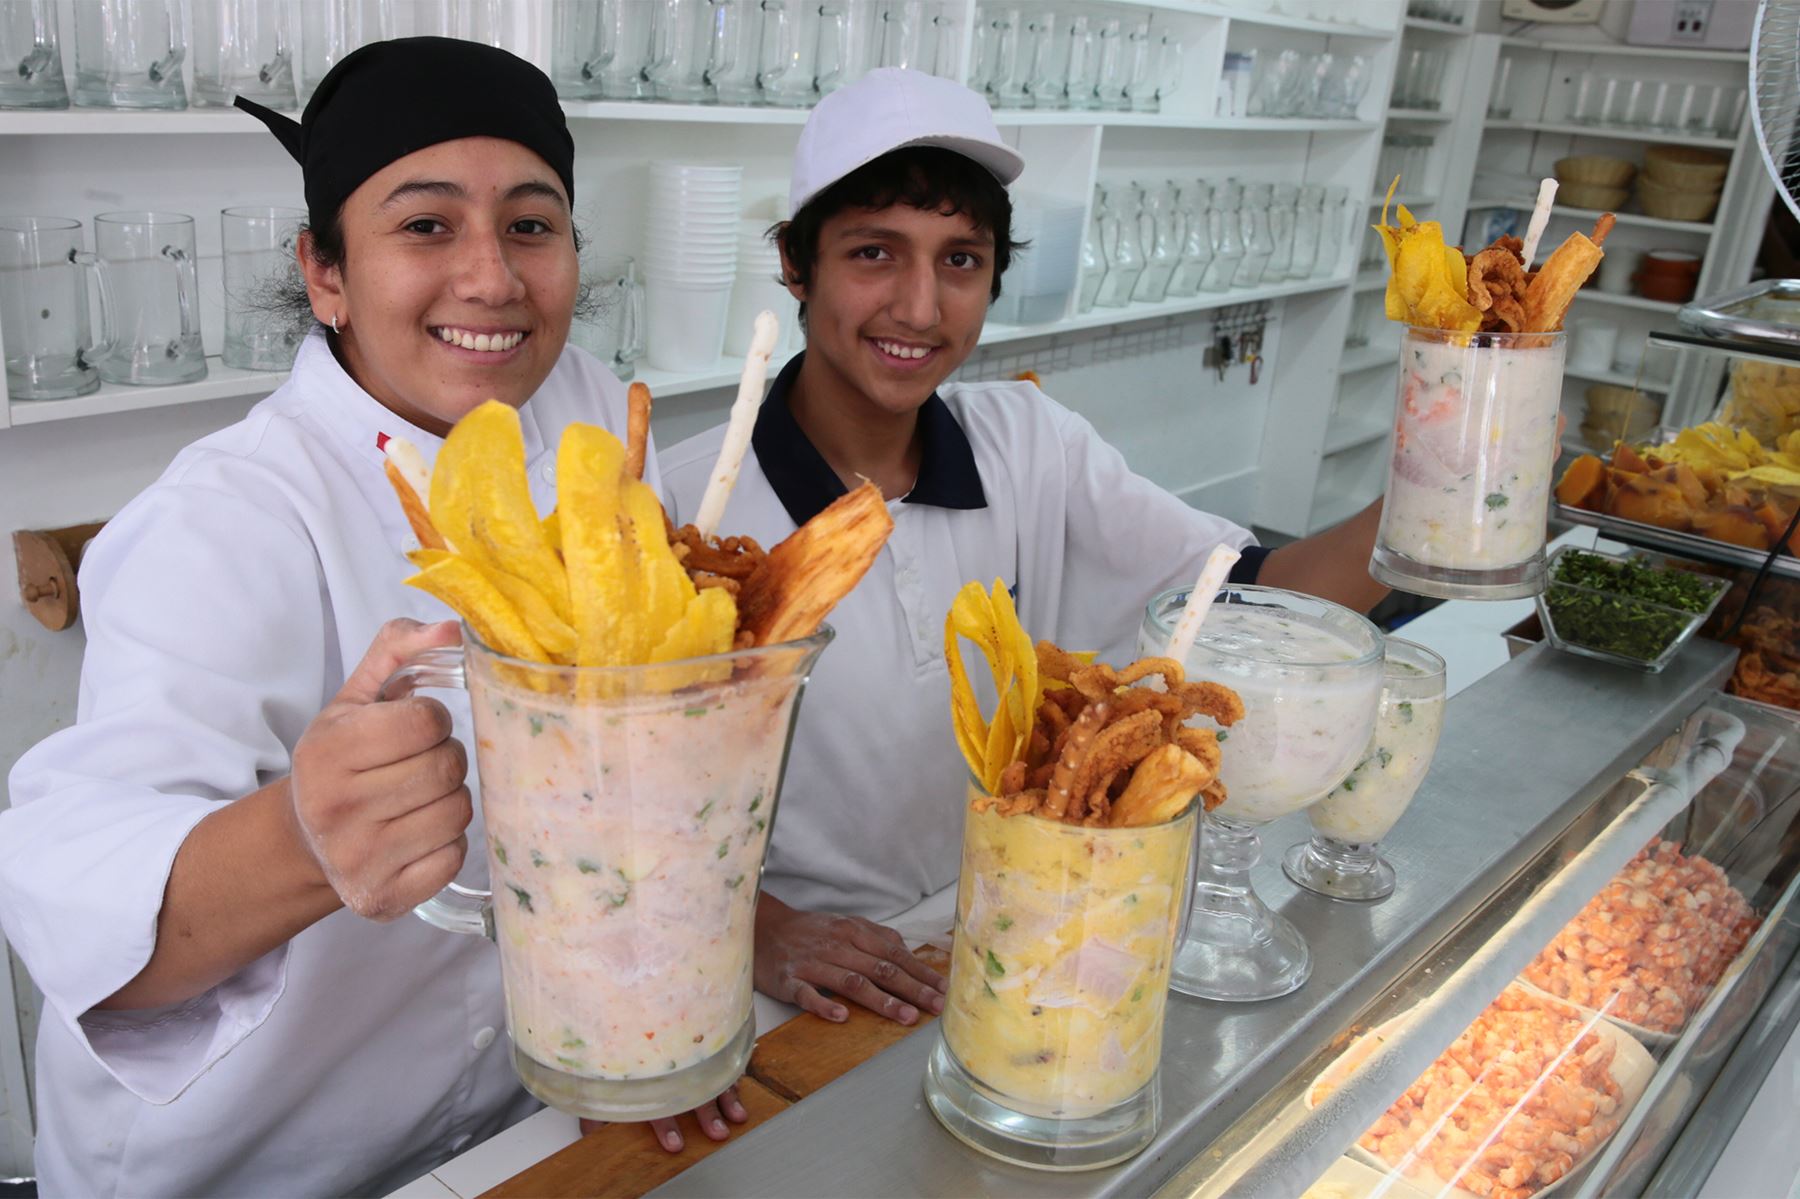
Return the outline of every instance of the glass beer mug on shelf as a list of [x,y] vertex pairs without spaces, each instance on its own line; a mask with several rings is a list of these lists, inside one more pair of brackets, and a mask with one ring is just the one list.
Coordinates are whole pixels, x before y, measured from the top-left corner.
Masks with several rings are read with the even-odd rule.
[[880,0],[830,0],[820,7],[821,27],[818,41],[816,86],[821,97],[858,79],[881,63],[884,13]]
[[300,26],[300,56],[297,101],[303,106],[326,73],[346,55],[363,45],[392,37],[388,6],[381,0],[305,0],[298,6]]
[[0,109],[61,109],[69,106],[57,26],[56,0],[8,0],[0,5]]
[[81,251],[81,223],[68,218],[35,216],[0,216],[0,347],[4,348],[5,391],[12,401],[54,400],[87,394],[97,390],[102,382],[86,356],[91,348],[87,307],[87,288],[76,258]]
[[188,103],[181,70],[187,49],[177,0],[73,0],[76,40],[76,85],[74,99],[75,105],[133,109],[185,109]]
[[1288,278],[1293,262],[1296,234],[1298,189],[1295,185],[1282,183],[1273,186],[1270,214],[1270,222],[1273,250],[1265,271],[1265,280],[1276,281]]
[[265,301],[272,286],[280,282],[301,283],[296,251],[299,234],[307,214],[300,208],[258,206],[226,208],[221,213],[225,315],[225,335],[221,359],[225,365],[245,370],[278,371],[291,369],[302,336]]
[[1258,182],[1245,187],[1241,218],[1245,250],[1232,283],[1234,287],[1254,287],[1262,282],[1275,249],[1271,224],[1272,185]]
[[230,108],[236,95],[274,109],[293,109],[296,105],[294,82],[294,39],[288,7],[279,0],[192,0],[191,14],[194,37],[194,105]]
[[809,107],[818,99],[817,78],[819,45],[824,34],[819,4],[800,0],[763,0],[763,42],[758,82],[764,104],[784,107]]
[[115,384],[164,385],[195,381],[207,375],[198,314],[194,222],[190,216],[175,213],[140,211],[101,214],[95,218],[95,253],[76,253],[73,259],[92,270],[98,285],[101,315],[101,338],[89,357],[102,379]]
[[1142,213],[1139,223],[1141,241],[1144,251],[1145,267],[1132,293],[1133,300],[1154,303],[1164,299],[1181,254],[1179,221],[1173,182],[1168,182],[1141,195]]

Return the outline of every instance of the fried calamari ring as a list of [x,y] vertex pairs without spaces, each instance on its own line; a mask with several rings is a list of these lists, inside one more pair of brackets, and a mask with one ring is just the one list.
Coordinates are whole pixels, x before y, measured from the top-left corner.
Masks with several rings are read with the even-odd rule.
[[1201,762],[1216,777],[1222,763],[1222,751],[1217,740],[1217,734],[1211,730],[1184,726],[1175,732],[1174,743]]
[[1161,714],[1147,710],[1109,724],[1092,740],[1075,773],[1072,788],[1075,801],[1085,807],[1091,805],[1091,798],[1099,782],[1136,765],[1163,742]]
[[998,791],[1003,796],[1017,793],[1025,788],[1026,772],[1026,763],[1022,760],[1016,760],[1002,770],[999,781]]
[[1084,665],[1078,656],[1067,651],[1047,640],[1040,640],[1036,645],[1040,676],[1060,682],[1067,683],[1072,672]]

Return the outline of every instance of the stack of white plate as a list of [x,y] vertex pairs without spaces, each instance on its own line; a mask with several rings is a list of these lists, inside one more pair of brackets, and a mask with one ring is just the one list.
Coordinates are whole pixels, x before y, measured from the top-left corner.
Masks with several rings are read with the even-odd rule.
[[758,218],[740,221],[736,279],[732,291],[723,350],[729,356],[747,355],[757,313],[765,310],[773,312],[781,322],[781,332],[772,361],[777,371],[791,349],[801,344],[797,339],[798,304],[780,281],[781,267],[779,251],[766,236],[772,221]]
[[737,265],[742,182],[741,165],[655,161],[650,164],[650,187],[644,256],[646,301],[646,357],[653,368],[671,371],[704,371],[715,367],[722,352],[731,295]]

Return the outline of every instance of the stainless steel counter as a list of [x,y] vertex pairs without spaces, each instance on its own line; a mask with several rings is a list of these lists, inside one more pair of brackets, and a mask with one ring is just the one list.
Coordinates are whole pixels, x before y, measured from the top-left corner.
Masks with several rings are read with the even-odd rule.
[[1156,1142],[1132,1161],[1101,1171],[1059,1174],[1023,1170],[985,1158],[945,1133],[924,1106],[921,1083],[935,1031],[912,1037],[652,1192],[660,1196],[1015,1195],[1078,1196],[1149,1193],[1206,1150],[1256,1101],[1343,1031],[1351,1018],[1476,909],[1683,721],[1727,677],[1735,652],[1712,642],[1695,642],[1660,676],[1618,670],[1537,647],[1451,700],[1437,759],[1415,803],[1383,848],[1400,875],[1395,896],[1374,907],[1334,903],[1293,888],[1278,868],[1281,851],[1307,832],[1303,815],[1264,829],[1265,861],[1255,870],[1258,892],[1305,933],[1315,953],[1314,977],[1299,992],[1276,1001],[1237,1006],[1171,996],[1162,1064],[1163,1119]]

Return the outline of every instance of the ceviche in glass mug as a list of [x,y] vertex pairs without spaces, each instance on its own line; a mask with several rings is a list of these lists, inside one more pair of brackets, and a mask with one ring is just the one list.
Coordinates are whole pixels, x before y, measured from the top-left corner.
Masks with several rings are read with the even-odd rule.
[[416,909],[421,919],[449,931],[490,936],[498,946],[515,1067],[527,1090],[554,1108],[596,1120],[639,1121],[679,1114],[711,1099],[740,1078],[753,1046],[752,976],[754,909],[797,707],[809,671],[834,634],[827,625],[797,641],[652,665],[597,668],[549,664],[501,656],[465,627],[463,646],[429,650],[390,677],[382,698],[396,698],[420,687],[466,687],[471,699],[491,892],[454,885]]

